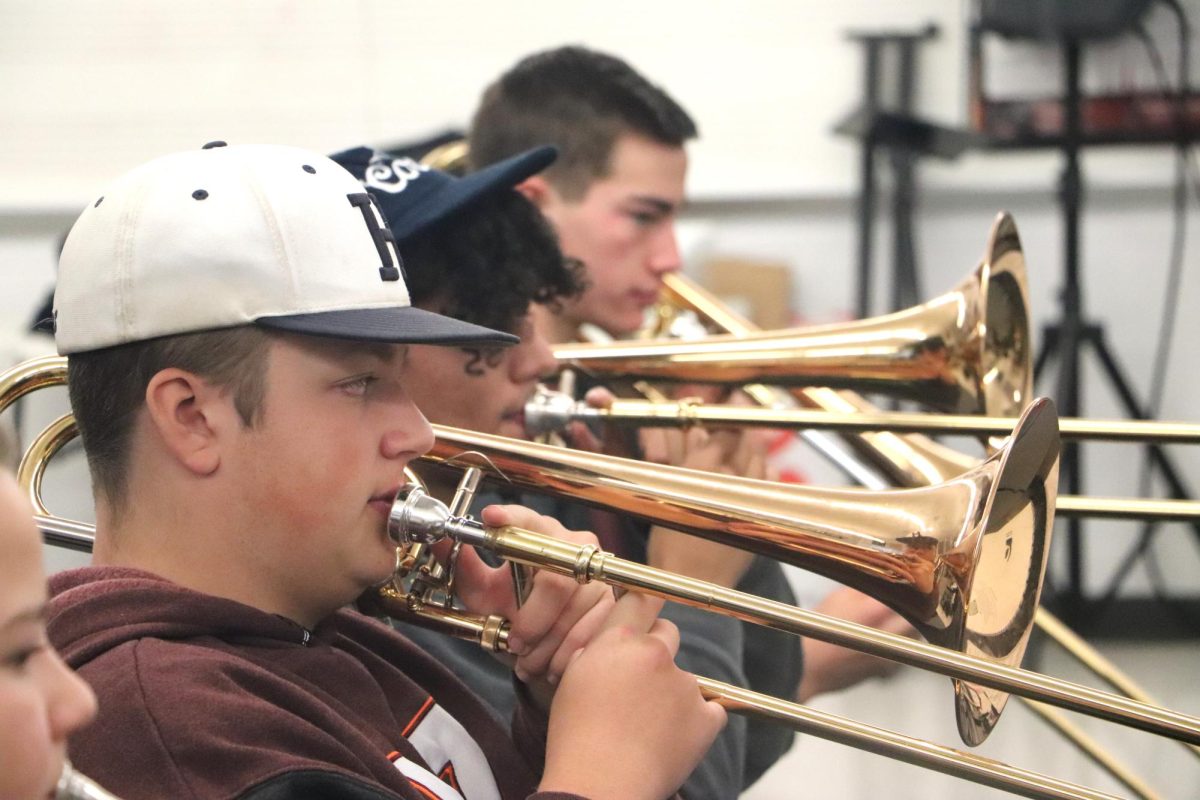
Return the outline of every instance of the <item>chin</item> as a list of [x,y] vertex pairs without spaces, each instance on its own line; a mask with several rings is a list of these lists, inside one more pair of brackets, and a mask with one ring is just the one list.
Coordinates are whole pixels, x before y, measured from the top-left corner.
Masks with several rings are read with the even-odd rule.
[[495,435],[518,439],[527,440],[528,438],[524,425],[508,421],[504,421],[495,430]]
[[642,329],[645,319],[644,315],[640,310],[624,319],[610,321],[610,323],[602,325],[609,333],[617,337],[627,337],[633,335]]

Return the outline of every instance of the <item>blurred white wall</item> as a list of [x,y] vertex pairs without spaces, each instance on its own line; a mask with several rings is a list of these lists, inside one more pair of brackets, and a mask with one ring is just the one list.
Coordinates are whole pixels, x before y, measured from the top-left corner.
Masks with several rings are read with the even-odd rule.
[[[912,30],[933,21],[942,35],[922,48],[917,106],[929,118],[960,126],[966,118],[965,3],[956,0],[699,3],[686,2],[579,4],[526,0],[503,4],[308,0],[173,2],[122,0],[99,4],[46,0],[5,0],[0,7],[0,249],[0,341],[9,360],[49,347],[49,342],[19,336],[53,281],[55,243],[80,208],[114,177],[148,157],[214,140],[286,142],[328,151],[361,142],[401,142],[465,123],[483,86],[524,53],[571,41],[615,51],[672,91],[698,119],[703,137],[691,147],[693,208],[684,222],[691,266],[717,254],[788,263],[795,275],[793,304],[800,319],[826,321],[848,317],[853,303],[857,145],[830,133],[831,126],[859,102],[861,58],[847,31]],[[1095,148],[1083,156],[1087,190],[1082,243],[1085,300],[1090,316],[1108,326],[1109,342],[1143,393],[1157,336],[1172,229],[1169,202],[1172,156],[1165,148]],[[1051,320],[1061,279],[1061,232],[1054,196],[1059,164],[1055,153],[972,153],[957,162],[923,166],[916,239],[927,295],[949,289],[976,263],[993,213],[1004,207],[1016,212],[1029,258],[1035,322]],[[1190,367],[1197,324],[1196,246],[1188,249],[1164,418],[1196,418],[1191,399],[1200,387]],[[1089,454],[1088,481],[1106,494],[1127,495],[1135,485],[1132,450],[1099,445]],[[1157,536],[1173,586],[1193,589],[1200,548],[1186,529],[1173,525]],[[1099,585],[1133,527],[1096,525],[1097,564],[1091,579]],[[1091,360],[1086,360],[1085,409],[1093,416],[1121,413]],[[1024,67],[989,73],[994,91],[1011,91],[1016,77],[1057,69],[1052,57],[1018,52]],[[1194,485],[1200,486],[1200,458],[1181,449],[1175,456]],[[888,225],[880,219],[877,273],[887,275]],[[1094,82],[1112,67],[1108,56],[1095,58],[1084,76]]]
[[[696,202],[683,224],[690,268],[717,254],[788,264],[794,274],[793,304],[799,318],[815,322],[844,319],[852,312],[858,150],[856,143],[830,135],[831,127],[859,102],[861,58],[847,31],[912,30],[934,21],[942,35],[922,49],[918,108],[931,119],[958,126],[966,121],[965,3],[958,0],[886,0],[705,2],[610,0],[601,4],[521,0],[505,3],[420,3],[391,0],[111,0],[101,4],[65,0],[0,0],[0,354],[7,363],[51,348],[51,342],[22,334],[53,279],[56,240],[110,179],[150,157],[219,139],[289,143],[327,152],[359,143],[401,142],[465,124],[483,86],[522,54],[572,41],[615,52],[667,87],[698,119],[703,138],[692,146],[691,193]],[[1088,184],[1082,243],[1085,302],[1090,317],[1107,325],[1108,342],[1144,394],[1157,337],[1169,255],[1171,155],[1162,147],[1087,150],[1083,163]],[[923,167],[916,244],[927,296],[950,289],[977,263],[993,215],[1003,207],[1015,212],[1028,257],[1035,324],[1052,320],[1061,276],[1061,230],[1054,198],[1059,159],[1052,153],[972,153],[956,162]],[[976,790],[948,781],[938,793],[913,780],[916,771],[876,771],[853,759],[840,769],[841,783],[814,774],[828,756],[811,747],[756,790],[755,797],[874,796],[882,780],[894,796],[980,797]],[[1196,202],[1187,212],[1191,227],[1164,418],[1199,419],[1193,399],[1200,390],[1192,347],[1200,332]],[[1196,596],[1200,546],[1190,529],[1164,526],[1155,543],[1170,591]],[[1089,449],[1087,478],[1094,493],[1128,495],[1136,484],[1133,450],[1098,445]],[[90,517],[84,460],[76,453],[51,470],[50,507],[71,517]],[[1136,531],[1131,525],[1092,525],[1088,581],[1098,589]],[[1098,378],[1095,360],[1085,360],[1084,397],[1089,416],[1119,416],[1115,398]],[[1020,54],[990,80],[1044,79],[1057,65],[1038,54]],[[65,405],[61,395],[26,403],[21,430],[26,436]],[[1200,455],[1178,448],[1174,454],[1193,486],[1200,487]],[[890,229],[880,219],[877,272],[886,274]],[[867,689],[865,706],[882,709],[889,697]],[[80,562],[79,556],[52,553],[52,569]],[[909,717],[912,709],[900,701],[890,716]],[[1140,570],[1130,591],[1150,590]],[[1103,65],[1090,65],[1086,77],[1093,81]],[[1061,573],[1062,553],[1056,553],[1051,570]]]

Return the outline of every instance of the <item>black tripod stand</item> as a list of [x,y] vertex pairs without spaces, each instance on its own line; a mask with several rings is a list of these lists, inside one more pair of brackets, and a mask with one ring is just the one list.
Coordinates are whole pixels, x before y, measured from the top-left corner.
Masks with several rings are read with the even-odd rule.
[[[1111,388],[1116,392],[1129,419],[1145,419],[1149,417],[1105,340],[1103,327],[1086,319],[1083,308],[1082,287],[1079,275],[1079,225],[1082,202],[1082,182],[1078,154],[1083,143],[1080,82],[1081,48],[1080,39],[1064,39],[1065,70],[1064,125],[1061,147],[1064,159],[1059,195],[1063,217],[1065,280],[1059,296],[1061,319],[1044,327],[1042,348],[1035,362],[1035,377],[1039,377],[1052,357],[1058,361],[1056,396],[1061,417],[1082,417],[1080,359],[1085,347],[1096,357]],[[1066,524],[1068,556],[1067,582],[1057,593],[1064,617],[1078,627],[1085,627],[1099,609],[1084,591],[1085,562],[1083,528],[1080,518],[1070,518]],[[1080,445],[1067,441],[1062,449],[1061,488],[1064,494],[1084,495]],[[1152,465],[1164,478],[1174,499],[1188,499],[1191,494],[1166,454],[1158,445],[1147,445]],[[1147,523],[1140,545],[1128,554],[1117,570],[1105,597],[1110,601],[1143,552],[1154,530],[1154,523]],[[1195,528],[1200,536],[1200,523]]]

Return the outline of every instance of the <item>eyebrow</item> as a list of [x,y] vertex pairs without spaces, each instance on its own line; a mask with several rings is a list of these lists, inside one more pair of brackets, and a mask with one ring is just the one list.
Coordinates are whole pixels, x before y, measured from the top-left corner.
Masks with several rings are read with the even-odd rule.
[[390,364],[397,360],[402,358],[406,349],[399,345],[390,345],[378,343],[363,343],[361,349],[369,355],[374,358],[385,363]]
[[36,607],[27,609],[16,614],[12,617],[5,621],[1,627],[6,628],[21,624],[28,622],[36,622],[45,621],[48,615],[48,606],[44,603]]
[[390,364],[398,360],[402,362],[407,352],[407,345],[359,341],[344,341],[338,343],[334,348],[340,357],[365,356],[373,358],[386,364]]
[[659,212],[665,214],[672,212],[676,208],[676,204],[666,200],[654,196],[634,195],[631,200],[654,207]]

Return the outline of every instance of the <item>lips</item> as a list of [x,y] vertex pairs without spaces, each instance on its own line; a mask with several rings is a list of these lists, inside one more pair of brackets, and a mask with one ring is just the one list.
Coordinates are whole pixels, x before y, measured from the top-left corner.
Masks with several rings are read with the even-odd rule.
[[653,305],[659,300],[659,291],[656,289],[651,291],[637,290],[630,292],[630,297],[642,308],[648,307]]
[[395,487],[380,493],[371,496],[368,502],[369,505],[379,511],[385,517],[389,514],[396,496],[402,487],[401,485],[396,485]]

